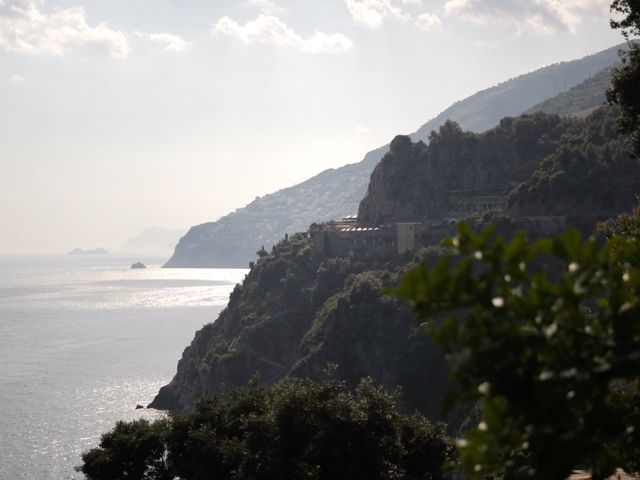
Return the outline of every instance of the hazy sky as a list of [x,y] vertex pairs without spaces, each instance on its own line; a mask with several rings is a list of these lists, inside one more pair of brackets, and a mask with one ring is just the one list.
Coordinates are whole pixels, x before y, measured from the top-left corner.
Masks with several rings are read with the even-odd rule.
[[622,39],[608,27],[608,0],[0,0],[0,253],[64,252],[74,247],[117,247],[149,225],[183,227],[214,220],[259,196],[296,183],[328,168],[359,161],[366,152],[389,141],[395,134],[412,132],[453,102],[506,79],[558,61],[574,59],[610,47]]

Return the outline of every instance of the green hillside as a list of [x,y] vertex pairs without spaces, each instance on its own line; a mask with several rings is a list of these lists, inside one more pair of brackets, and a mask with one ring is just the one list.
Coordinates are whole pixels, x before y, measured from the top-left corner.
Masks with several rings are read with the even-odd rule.
[[611,76],[610,69],[608,68],[597,73],[597,74],[572,88],[535,106],[525,113],[531,113],[540,112],[550,114],[584,116],[602,105],[606,102],[606,92],[611,81]]

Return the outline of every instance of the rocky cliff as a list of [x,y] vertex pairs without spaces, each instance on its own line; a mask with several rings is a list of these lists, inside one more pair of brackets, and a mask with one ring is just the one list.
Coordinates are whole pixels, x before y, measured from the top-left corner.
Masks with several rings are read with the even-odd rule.
[[[224,394],[227,388],[246,384],[257,373],[261,383],[269,384],[286,377],[320,377],[328,364],[337,364],[337,376],[353,386],[362,376],[371,376],[390,390],[400,385],[405,393],[405,408],[417,408],[436,419],[447,382],[443,359],[439,351],[412,330],[412,314],[395,299],[380,294],[383,289],[396,285],[401,274],[421,257],[431,262],[442,252],[436,248],[420,251],[412,259],[391,253],[374,256],[366,253],[334,258],[314,248],[305,233],[283,239],[254,264],[242,284],[237,286],[216,322],[201,328],[179,362],[176,375],[168,386],[163,387],[150,407],[188,412],[200,394]],[[503,119],[497,127],[482,134],[467,132],[451,121],[432,134],[430,145],[401,136],[392,140],[390,150],[373,172],[368,196],[361,203],[361,218],[379,222],[404,219],[409,216],[439,214],[446,207],[451,189],[467,190],[513,188],[507,208],[525,215],[613,214],[631,205],[640,185],[640,163],[628,155],[624,142],[615,131],[616,110],[602,107],[585,119],[567,118],[539,113]]]
[[424,220],[461,216],[452,212],[451,197],[461,191],[479,198],[489,192],[509,196],[502,212],[512,218],[552,216],[593,218],[594,223],[598,218],[609,217],[631,208],[640,189],[640,161],[632,156],[626,140],[617,131],[618,109],[603,105],[584,118],[538,113],[503,119],[498,126],[482,134],[466,132],[453,122],[448,122],[431,135],[429,146],[422,142],[412,143],[409,137],[399,136],[392,141],[390,150],[373,171],[367,193],[359,208],[358,219],[364,225],[378,225],[390,222]]
[[[328,170],[302,183],[257,199],[246,206],[216,221],[192,227],[177,245],[166,267],[244,267],[254,256],[257,249],[263,244],[268,248],[288,233],[303,231],[312,223],[354,214],[367,189],[371,172],[390,146],[386,145],[366,154],[362,161],[333,170]],[[456,103],[422,126],[410,138],[415,141],[427,141],[431,131],[436,129],[448,119],[455,121],[464,129],[479,133],[496,126],[503,117],[521,114],[541,102],[579,84],[597,72],[612,66],[617,60],[617,46],[579,60],[552,65],[512,79],[477,93]]]
[[312,253],[309,239],[299,234],[277,244],[269,255],[259,260],[244,280],[232,293],[228,306],[215,323],[206,326],[197,333],[192,343],[184,352],[173,381],[163,388],[150,406],[154,408],[189,411],[198,395],[205,393],[223,394],[227,387],[244,385],[257,373],[261,383],[268,384],[285,377],[320,377],[328,364],[337,364],[337,376],[353,386],[364,376],[371,376],[391,390],[400,385],[404,390],[405,407],[412,410],[417,408],[436,419],[447,382],[442,355],[422,337],[412,333],[412,314],[394,298],[381,296],[381,288],[395,285],[403,263],[396,258],[330,258]]
[[409,221],[447,217],[449,209],[449,196],[452,191],[507,191],[526,179],[537,169],[543,159],[557,149],[562,135],[571,127],[572,121],[562,119],[556,115],[535,114],[503,119],[498,126],[481,135],[463,131],[459,125],[450,121],[431,134],[429,146],[422,142],[412,143],[410,137],[398,136],[391,142],[391,149],[373,171],[367,193],[359,206],[358,217],[361,223],[374,226],[390,222]]

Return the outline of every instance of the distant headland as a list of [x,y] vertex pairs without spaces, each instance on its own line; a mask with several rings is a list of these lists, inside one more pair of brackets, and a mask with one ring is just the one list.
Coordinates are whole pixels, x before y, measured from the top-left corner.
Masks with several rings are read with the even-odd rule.
[[68,255],[108,255],[108,252],[103,248],[87,249],[75,248],[69,252]]

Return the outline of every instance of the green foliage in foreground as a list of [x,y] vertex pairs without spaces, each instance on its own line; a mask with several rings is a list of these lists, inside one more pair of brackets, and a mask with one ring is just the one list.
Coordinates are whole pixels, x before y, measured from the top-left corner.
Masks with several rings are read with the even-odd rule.
[[98,480],[115,479],[165,480],[174,479],[194,480],[218,478],[225,479],[372,479],[389,480],[414,479],[435,480],[443,478],[440,466],[452,460],[452,449],[445,439],[443,426],[431,424],[421,415],[402,415],[396,410],[395,397],[389,395],[370,380],[363,380],[354,392],[348,392],[342,382],[332,379],[321,382],[285,380],[269,388],[258,387],[255,381],[249,388],[232,391],[227,400],[211,396],[201,401],[192,415],[174,416],[152,423],[142,420],[127,423],[119,422],[113,430],[103,436],[99,447],[83,454],[83,465],[77,468],[89,479]]
[[408,299],[424,320],[427,334],[445,350],[455,386],[450,399],[465,404],[479,402],[483,420],[458,441],[459,453],[469,480],[497,474],[506,479],[532,478],[553,480],[566,478],[572,469],[579,467],[593,471],[594,478],[603,478],[618,466],[632,472],[640,469],[640,247],[636,238],[620,235],[603,244],[593,239],[583,240],[576,231],[568,231],[555,238],[528,243],[523,232],[507,243],[487,230],[476,236],[462,223],[456,236],[446,243],[460,255],[442,258],[433,268],[419,267],[406,276],[398,293]]

